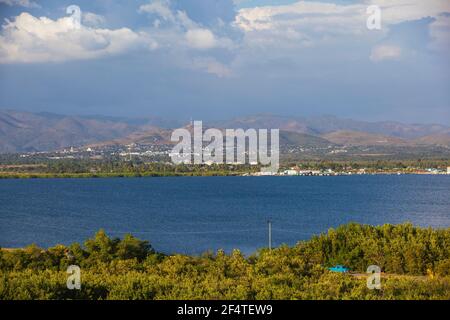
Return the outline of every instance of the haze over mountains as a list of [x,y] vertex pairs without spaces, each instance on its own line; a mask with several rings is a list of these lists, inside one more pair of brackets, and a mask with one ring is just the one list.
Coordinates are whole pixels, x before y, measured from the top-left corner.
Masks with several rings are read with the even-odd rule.
[[[185,123],[155,118],[147,118],[133,119],[96,116],[69,116],[44,113],[34,113],[14,111],[0,111],[0,153],[7,153],[42,151],[51,151],[73,146],[138,143],[143,144],[158,144],[170,142],[171,129],[184,126]],[[277,128],[281,130],[280,139],[280,145],[323,146],[328,144],[354,146],[396,146],[403,147],[407,146],[432,145],[450,147],[450,127],[436,124],[405,124],[397,122],[369,122],[338,118],[333,116],[325,116],[309,118],[279,116],[265,114],[235,118],[231,120],[210,122],[203,123],[205,127],[228,128],[244,128],[266,129]]]

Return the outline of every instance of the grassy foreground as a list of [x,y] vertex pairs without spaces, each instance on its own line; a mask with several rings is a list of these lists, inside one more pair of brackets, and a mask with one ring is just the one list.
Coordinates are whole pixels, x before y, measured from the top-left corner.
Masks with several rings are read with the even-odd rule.
[[[201,256],[165,255],[155,252],[148,242],[127,235],[122,239],[111,239],[101,230],[93,238],[86,241],[83,246],[75,243],[68,247],[60,245],[44,250],[33,245],[23,249],[0,250],[0,299],[445,299],[450,300],[450,229],[437,230],[414,227],[410,224],[375,226],[348,224],[335,229],[330,229],[327,233],[299,243],[293,247],[283,246],[271,251],[264,249],[247,258],[237,250],[229,254],[219,251],[215,253],[206,253]],[[336,264],[344,264],[355,272],[364,273],[369,265],[379,265],[384,273],[381,290],[368,290],[365,277],[331,272],[326,268]],[[73,264],[81,266],[81,290],[68,290],[66,286],[68,266]]]

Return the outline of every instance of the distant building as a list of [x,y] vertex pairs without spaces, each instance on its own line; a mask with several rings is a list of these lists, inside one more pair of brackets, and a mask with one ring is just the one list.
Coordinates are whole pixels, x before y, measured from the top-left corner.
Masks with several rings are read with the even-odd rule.
[[447,167],[447,174],[450,174],[450,167]]
[[285,170],[284,173],[286,175],[295,176],[293,175],[297,175],[300,173],[296,170]]
[[263,171],[256,173],[257,175],[262,176],[272,176],[278,174],[275,172],[266,171]]

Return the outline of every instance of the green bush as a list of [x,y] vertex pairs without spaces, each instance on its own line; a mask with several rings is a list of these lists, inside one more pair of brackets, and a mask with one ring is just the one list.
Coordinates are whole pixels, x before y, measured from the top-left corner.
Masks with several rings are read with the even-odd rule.
[[[14,250],[0,250],[0,299],[235,299],[450,299],[450,229],[438,230],[418,228],[410,224],[396,225],[372,226],[349,224],[299,243],[292,247],[284,246],[271,250],[263,249],[246,258],[238,249],[229,254],[220,250],[214,254],[210,252],[200,256],[166,255],[154,251],[148,242],[126,235],[123,239],[109,238],[102,229],[82,246],[76,243],[69,246],[59,245],[45,250],[34,245]],[[379,265],[384,272],[381,290],[369,290],[366,285],[366,277],[359,275],[332,273],[327,268],[336,264],[344,264],[354,272],[364,273],[368,265]],[[82,290],[68,290],[66,284],[68,275],[66,271],[70,264],[80,265]]]

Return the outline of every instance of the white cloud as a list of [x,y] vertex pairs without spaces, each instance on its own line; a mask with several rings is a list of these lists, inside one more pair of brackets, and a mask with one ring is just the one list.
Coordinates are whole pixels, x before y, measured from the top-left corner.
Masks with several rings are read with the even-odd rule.
[[96,58],[108,55],[120,54],[138,47],[149,49],[155,48],[157,44],[145,34],[135,32],[127,28],[113,30],[87,27],[82,25],[78,30],[71,16],[54,20],[44,17],[37,18],[27,13],[22,13],[12,21],[7,21],[0,36],[0,63],[22,63],[45,62],[55,62],[71,60]]
[[198,28],[199,29],[194,29],[186,31],[186,39],[189,45],[194,48],[201,49],[209,49],[215,47],[217,44],[217,42],[214,35],[210,30],[206,29]]
[[450,51],[450,16],[445,16],[443,15],[438,17],[435,21],[430,24],[430,35],[432,39],[431,44],[430,42],[429,48],[432,50],[445,52],[447,55]]
[[[171,56],[176,57],[172,60],[175,65],[183,68],[200,70],[221,77],[225,77],[230,76],[231,71],[227,66],[211,56],[205,56],[205,51],[212,49],[221,49],[232,50],[234,47],[233,41],[226,37],[221,37],[217,35],[210,29],[192,20],[186,12],[172,9],[170,1],[166,0],[154,0],[149,3],[141,6],[138,11],[142,13],[149,13],[155,20],[151,22],[153,27],[150,31],[162,48],[168,50]],[[196,56],[200,53],[196,51],[202,51],[201,57]]]
[[192,65],[195,69],[199,69],[211,74],[213,74],[221,78],[226,77],[230,77],[232,74],[232,70],[227,66],[210,57],[206,57],[208,58],[198,58],[194,59]]
[[330,29],[341,29],[347,32],[361,32],[361,29],[365,29],[365,22],[368,16],[365,11],[369,5],[378,5],[382,11],[382,22],[389,25],[407,21],[416,20],[427,17],[436,17],[443,12],[450,12],[450,2],[446,0],[370,0],[365,3],[353,4],[348,5],[331,3],[306,1],[299,1],[293,4],[274,6],[266,6],[250,8],[244,8],[239,10],[235,22],[238,27],[245,31],[265,30],[288,25],[301,27],[301,26],[324,31],[330,31]]
[[375,0],[371,0],[370,4],[378,5],[382,10],[382,19],[384,23],[390,24],[394,24],[407,21],[417,20],[428,17],[437,17],[443,12],[450,12],[450,1],[446,0]]
[[169,27],[177,27],[186,29],[190,29],[198,27],[196,23],[190,19],[184,11],[173,11],[170,7],[170,1],[166,0],[154,0],[149,3],[140,6],[138,12],[141,13],[146,13],[158,16],[160,20],[167,22]]
[[364,3],[352,4],[339,4],[322,2],[302,1],[286,5],[256,7],[252,8],[244,8],[239,10],[235,20],[235,25],[245,32],[249,32],[293,28],[303,32],[338,35],[336,34],[359,35],[367,34],[366,21],[368,17],[366,10],[369,5],[376,5],[380,7],[382,15],[383,32],[387,32],[390,25],[402,22],[416,20],[428,17],[436,17],[443,12],[450,12],[450,1],[446,0],[371,0]]
[[[250,52],[260,51],[265,53],[269,60],[268,54],[291,56],[294,60],[296,55],[300,54],[303,48],[316,47],[323,45],[340,48],[351,43],[365,43],[370,46],[381,41],[389,34],[391,26],[402,22],[415,21],[429,17],[437,19],[430,27],[430,33],[434,39],[434,46],[444,46],[446,39],[450,39],[450,31],[444,25],[444,19],[440,15],[444,12],[450,12],[450,0],[367,0],[363,3],[349,4],[341,4],[307,1],[299,1],[291,4],[245,8],[239,10],[233,24],[244,33],[243,47]],[[381,31],[372,31],[367,29],[366,24],[368,16],[366,10],[369,5],[378,5],[381,9]],[[381,46],[374,49],[370,58],[374,61],[399,57],[401,50],[392,46]]]
[[2,3],[11,6],[19,6],[29,8],[33,8],[40,7],[36,2],[28,0],[0,0],[0,4]]
[[167,21],[175,22],[175,17],[172,12],[170,8],[170,2],[167,0],[155,0],[147,4],[143,5],[140,6],[138,12],[142,13],[146,13],[155,14],[159,16],[163,19]]
[[104,16],[100,15],[90,12],[83,12],[82,15],[82,21],[84,25],[92,27],[98,27],[104,24],[106,21]]
[[372,49],[372,52],[370,58],[372,61],[377,62],[385,60],[394,60],[399,59],[402,53],[402,49],[400,47],[392,45],[380,45]]
[[300,1],[295,3],[287,5],[257,7],[240,9],[236,18],[235,23],[238,27],[247,32],[252,31],[265,30],[277,28],[283,28],[287,26],[293,27],[323,30],[330,28],[345,28],[346,32],[361,24],[358,29],[364,28],[366,23],[362,24],[359,22],[364,22],[366,18],[365,10],[366,6],[358,4],[356,5],[337,5],[333,3]]
[[[387,44],[385,36],[389,34],[389,28],[397,23],[431,17],[436,20],[430,24],[431,49],[438,50],[449,47],[450,24],[448,16],[441,16],[442,12],[450,12],[450,0],[367,0],[363,3],[349,4],[340,4],[310,1],[299,1],[289,5],[268,6],[240,9],[235,18],[232,32],[233,42],[228,35],[231,27],[223,22],[211,27],[207,27],[191,19],[186,12],[174,9],[170,0],[153,0],[139,7],[138,12],[148,14],[153,21],[149,21],[147,31],[139,31],[123,28],[113,30],[100,27],[105,25],[105,17],[89,12],[83,13],[81,29],[75,29],[71,17],[65,17],[55,20],[44,17],[38,18],[24,12],[11,22],[7,21],[0,34],[0,63],[63,61],[77,59],[88,59],[123,53],[135,49],[153,49],[157,46],[174,57],[173,64],[185,68],[196,68],[218,76],[228,76],[232,73],[237,73],[242,66],[266,61],[285,60],[300,61],[304,48],[310,56],[313,51],[334,48],[345,50],[346,46],[355,44],[354,48],[360,49],[353,57],[378,43],[384,43],[373,48],[370,58],[373,62],[399,58],[406,53],[394,42]],[[369,31],[366,26],[367,15],[366,10],[368,6],[375,4],[382,8],[382,31]],[[30,0],[0,0],[4,3],[34,3]],[[223,56],[215,55],[219,49],[228,51]],[[345,57],[352,56],[344,52]]]
[[165,43],[167,47],[178,48],[185,46],[192,49],[204,50],[218,47],[227,48],[232,48],[232,40],[223,37],[221,38],[216,36],[213,31],[195,22],[188,16],[186,12],[180,10],[176,11],[170,8],[170,1],[166,0],[154,0],[149,3],[141,6],[138,11],[142,13],[148,13],[159,17],[153,23],[153,27],[158,30],[152,30],[156,37],[158,37],[160,43]]

